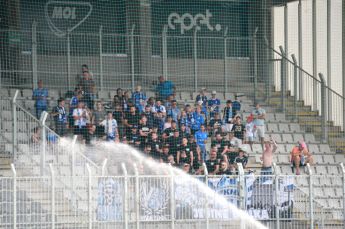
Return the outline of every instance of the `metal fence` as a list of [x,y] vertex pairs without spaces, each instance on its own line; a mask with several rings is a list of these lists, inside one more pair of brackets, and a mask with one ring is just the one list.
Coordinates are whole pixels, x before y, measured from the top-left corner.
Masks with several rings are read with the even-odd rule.
[[[298,176],[292,175],[265,175],[243,174],[228,176],[195,176],[191,178],[184,175],[147,175],[140,173],[136,168],[132,174],[122,163],[122,174],[117,176],[98,176],[92,173],[90,168],[87,164],[88,175],[78,177],[75,182],[78,192],[72,194],[67,187],[61,186],[60,182],[72,182],[73,177],[56,175],[55,171],[56,167],[50,166],[50,175],[34,177],[18,177],[12,164],[13,177],[0,177],[1,225],[5,227],[22,228],[32,227],[39,228],[106,228],[110,227],[129,228],[185,228],[189,227],[208,228],[217,228],[221,227],[234,228],[263,228],[249,219],[249,215],[264,225],[269,228],[344,228],[344,211],[345,173],[338,180],[337,189],[338,194],[334,196],[330,193],[321,196],[317,180],[326,183],[336,177],[326,175],[320,176],[311,174]],[[322,186],[325,191],[336,187],[326,185]],[[338,206],[334,207],[330,202],[339,202]],[[242,210],[248,214],[241,213],[238,209]]]

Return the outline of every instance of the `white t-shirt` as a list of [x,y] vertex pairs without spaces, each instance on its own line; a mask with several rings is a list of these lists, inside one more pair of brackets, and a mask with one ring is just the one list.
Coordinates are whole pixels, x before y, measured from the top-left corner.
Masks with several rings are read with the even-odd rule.
[[252,121],[251,123],[247,123],[245,127],[246,133],[246,137],[254,137],[254,125]]
[[155,105],[151,108],[151,112],[156,113],[160,112],[161,113],[166,113],[166,110],[164,106],[162,105],[159,106]]

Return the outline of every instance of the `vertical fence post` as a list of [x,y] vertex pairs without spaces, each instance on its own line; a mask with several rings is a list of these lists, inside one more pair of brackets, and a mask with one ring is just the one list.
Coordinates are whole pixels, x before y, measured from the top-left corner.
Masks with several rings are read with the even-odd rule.
[[273,77],[274,73],[273,72],[274,65],[272,60],[271,62],[270,59],[273,59],[272,52],[270,49],[270,46],[269,41],[265,35],[264,39],[266,47],[265,46],[267,62],[268,66],[268,72],[267,76],[268,78],[266,84],[266,99],[269,103],[269,99],[271,98],[271,92]]
[[[342,198],[343,204],[343,212],[345,212],[345,168],[343,163],[340,163],[341,170],[342,174],[343,182],[342,181],[343,187],[342,187],[343,189],[343,194]],[[343,225],[345,225],[345,214],[343,214]]]
[[51,228],[54,229],[55,227],[55,175],[54,170],[52,164],[49,164],[50,171],[51,175],[51,217],[52,215]]
[[[238,175],[239,183],[238,181],[239,199],[239,206],[238,208],[242,210],[245,210],[245,186],[244,171],[243,167],[241,163],[237,163],[238,169]],[[245,228],[245,220],[241,215],[240,218],[240,229]]]
[[133,24],[131,29],[130,40],[131,63],[131,87],[133,93],[135,90],[135,58],[135,51],[134,36],[135,24]]
[[31,33],[32,41],[32,48],[31,52],[32,64],[32,88],[35,89],[37,88],[38,75],[37,74],[37,23],[35,20],[32,25],[32,35]]
[[72,201],[73,205],[76,204],[75,189],[75,171],[76,161],[75,157],[76,152],[75,151],[75,147],[78,135],[74,135],[73,137],[71,149],[72,149],[71,161],[72,166],[71,167],[71,172],[72,180],[71,178],[72,195]]
[[104,176],[106,175],[106,171],[107,161],[109,159],[105,158],[102,164],[101,175]]
[[300,70],[299,71],[299,100],[303,100],[303,93],[302,95],[303,87],[302,71],[303,67],[303,38],[302,19],[302,4],[301,0],[299,0],[298,7],[298,54]]
[[92,178],[91,175],[92,177],[91,169],[88,163],[86,163],[86,166],[88,174],[88,228],[91,229],[92,227],[92,205],[91,207],[92,203],[91,192],[92,192],[91,187]]
[[310,218],[310,229],[314,229],[314,205],[313,200],[314,202],[313,196],[314,198],[313,191],[313,174],[309,163],[307,163],[307,167],[309,176],[309,196]]
[[194,68],[194,91],[197,92],[198,90],[198,70],[197,55],[198,51],[197,53],[197,29],[195,29],[193,35],[193,52]]
[[173,170],[170,164],[169,168],[170,178],[170,202],[171,220],[171,229],[174,229],[175,227],[175,200],[174,179],[174,175]]
[[297,121],[297,100],[299,91],[298,90],[298,63],[296,58],[294,54],[291,54],[294,65],[294,106],[293,104],[294,108],[294,121]]
[[15,159],[17,155],[18,144],[17,135],[17,107],[16,102],[19,92],[19,90],[16,90],[15,94],[12,100],[12,114],[13,124],[12,141],[13,141],[12,150],[13,151],[12,154],[13,159]]
[[[206,197],[205,200],[206,198],[205,203],[205,213],[206,225],[206,229],[209,229],[209,221],[208,206],[209,202],[208,204],[208,200]],[[207,187],[209,187],[208,182],[208,172],[207,167],[205,163],[203,163],[204,172],[205,178],[205,183]]]
[[[316,79],[317,73],[317,30],[317,18],[316,11],[317,13],[316,6],[316,0],[312,0],[312,37],[313,55],[313,75]],[[317,104],[318,100],[317,93],[317,81],[315,80],[313,80],[313,86],[312,84],[313,90],[313,106],[312,108],[314,111],[317,110]]]
[[[345,45],[342,45],[342,95],[344,98],[345,94]],[[343,126],[342,124],[343,130],[342,128],[343,132],[345,138],[345,99],[342,99],[343,104],[342,102],[343,107],[342,112],[342,116]],[[342,25],[343,25],[345,25],[345,3],[342,3]],[[345,31],[344,26],[343,26],[342,33],[342,44],[345,44]]]
[[99,29],[99,57],[100,73],[100,90],[103,91],[104,89],[103,71],[103,53],[102,49],[103,41],[103,26],[101,25]]
[[[227,62],[227,58],[228,54],[227,49],[227,39],[228,27],[226,27],[224,33],[224,61],[223,59],[224,63],[224,97],[226,92],[227,94],[228,90],[228,79]],[[225,96],[224,98],[226,98]]]
[[167,32],[168,28],[167,25],[164,25],[162,35],[162,66],[163,74],[162,74],[165,80],[169,79],[168,78],[168,66],[167,45]]
[[68,89],[71,90],[71,57],[70,40],[70,32],[67,32],[67,75]]
[[253,39],[253,58],[254,64],[253,68],[254,72],[254,103],[258,102],[257,101],[257,92],[258,74],[258,70],[257,49],[257,37],[258,27],[256,27],[254,32]]
[[321,140],[324,143],[328,142],[327,141],[327,134],[328,130],[327,125],[327,116],[326,112],[327,106],[326,87],[326,83],[324,79],[324,77],[322,73],[319,73],[319,77],[321,82],[321,119],[322,117],[321,126],[322,133]]
[[17,209],[16,196],[17,192],[16,189],[17,183],[16,185],[17,181],[17,175],[15,167],[13,163],[11,164],[11,168],[13,175],[13,228],[16,229],[17,227],[16,223],[17,217],[17,211],[16,207]]
[[135,182],[135,199],[136,207],[135,205],[136,213],[136,229],[139,229],[140,227],[140,202],[139,185],[139,174],[138,169],[136,164],[134,162],[134,166]]
[[42,131],[41,132],[41,141],[42,139],[41,146],[40,164],[40,175],[42,176],[44,175],[45,167],[46,155],[47,137],[47,133],[46,122],[48,115],[49,114],[45,111],[43,111],[40,118],[40,123]]
[[280,208],[279,203],[279,191],[280,193],[279,186],[279,173],[277,167],[277,166],[274,162],[273,164],[275,179],[275,183],[274,181],[275,187],[275,201],[274,199],[275,205],[275,209],[276,225],[276,229],[280,229],[280,217],[279,212]]
[[125,163],[121,163],[121,167],[124,174],[124,210],[123,208],[124,216],[124,229],[128,229],[128,213],[129,215],[128,206],[128,173],[126,168]]
[[286,103],[286,96],[285,98],[286,90],[286,59],[286,54],[282,46],[279,46],[279,48],[281,52],[281,112],[285,113]]
[[[331,44],[331,37],[332,39],[331,32],[331,0],[327,0],[327,85],[331,88],[332,88],[331,79],[332,79],[331,74],[332,63]],[[327,120],[332,120],[332,93],[329,89],[327,94],[328,100],[328,105]],[[344,25],[343,28],[344,30]]]

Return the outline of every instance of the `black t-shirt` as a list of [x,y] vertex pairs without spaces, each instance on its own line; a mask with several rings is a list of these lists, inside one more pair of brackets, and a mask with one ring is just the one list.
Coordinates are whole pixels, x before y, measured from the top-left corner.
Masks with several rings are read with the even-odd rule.
[[183,151],[185,151],[188,157],[189,155],[190,157],[190,152],[192,152],[193,151],[191,146],[189,145],[191,144],[186,144],[188,145],[180,145],[179,149],[177,150],[181,153]]
[[190,135],[190,134],[185,131],[183,133],[180,129],[179,134],[179,135],[181,138],[185,138],[189,139]]
[[212,141],[211,145],[215,145],[216,146],[218,150],[217,151],[217,158],[219,158],[220,160],[221,156],[222,151],[223,153],[224,148],[230,144],[227,140],[223,139],[222,139],[219,141],[216,140]]
[[211,119],[209,123],[209,125],[212,129],[215,128],[216,128],[216,129],[221,127],[222,124],[222,120],[220,119]]
[[170,138],[169,138],[168,142],[169,146],[170,154],[172,154],[176,160],[177,151],[180,149],[181,143],[181,138],[179,137],[172,137]]
[[140,117],[136,112],[135,114],[127,113],[125,118],[127,121],[129,125],[138,125],[139,123]]
[[217,175],[233,175],[233,173],[228,169],[224,170],[226,171],[219,170],[219,173],[218,171]]
[[217,165],[219,165],[219,159],[212,160],[210,159],[206,161],[206,165],[208,173],[211,173],[215,171]]
[[121,124],[122,124],[123,114],[123,112],[121,111],[114,111],[113,114],[114,119],[116,120],[118,125]]
[[234,136],[239,139],[243,140],[245,128],[246,127],[242,124],[234,124],[232,128],[232,131],[234,131]]
[[[140,130],[144,133],[149,133],[150,131],[150,129],[148,125],[146,124],[147,125],[140,124],[138,127],[138,131],[140,131]],[[140,136],[141,143],[143,144],[147,141],[148,137],[149,136]]]
[[185,163],[190,164],[191,162],[190,153],[185,151],[180,151],[180,159],[179,161],[180,165],[187,164]]
[[171,137],[173,136],[175,129],[173,129],[170,127],[171,128],[166,128],[163,132],[166,136],[170,138]]
[[240,163],[243,165],[244,169],[245,168],[248,161],[248,158],[246,157],[241,157],[243,158],[237,157],[234,159],[234,163],[237,163],[235,164]]
[[157,150],[159,150],[163,147],[162,146],[161,142],[157,139],[158,140],[151,140],[153,139],[149,140],[148,144],[151,146],[151,150],[153,157],[157,158],[158,157],[159,159],[160,155],[160,152]]

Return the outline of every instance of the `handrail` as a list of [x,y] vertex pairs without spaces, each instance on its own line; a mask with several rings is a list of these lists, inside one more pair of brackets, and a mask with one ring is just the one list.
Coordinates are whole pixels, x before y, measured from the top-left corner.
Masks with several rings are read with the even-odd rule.
[[[284,56],[280,55],[282,54],[270,46],[263,42],[266,47],[267,48],[269,49],[280,56],[282,58],[283,58],[291,64],[294,65],[296,64],[288,58]],[[298,65],[295,66],[300,70],[300,71],[304,73],[310,77],[314,80],[320,83],[321,85],[321,81],[315,77],[313,75],[309,73]],[[343,99],[345,99],[345,97],[341,95],[337,92],[333,90],[333,89],[326,85],[325,84],[326,89],[327,89],[331,92],[340,97]]]

